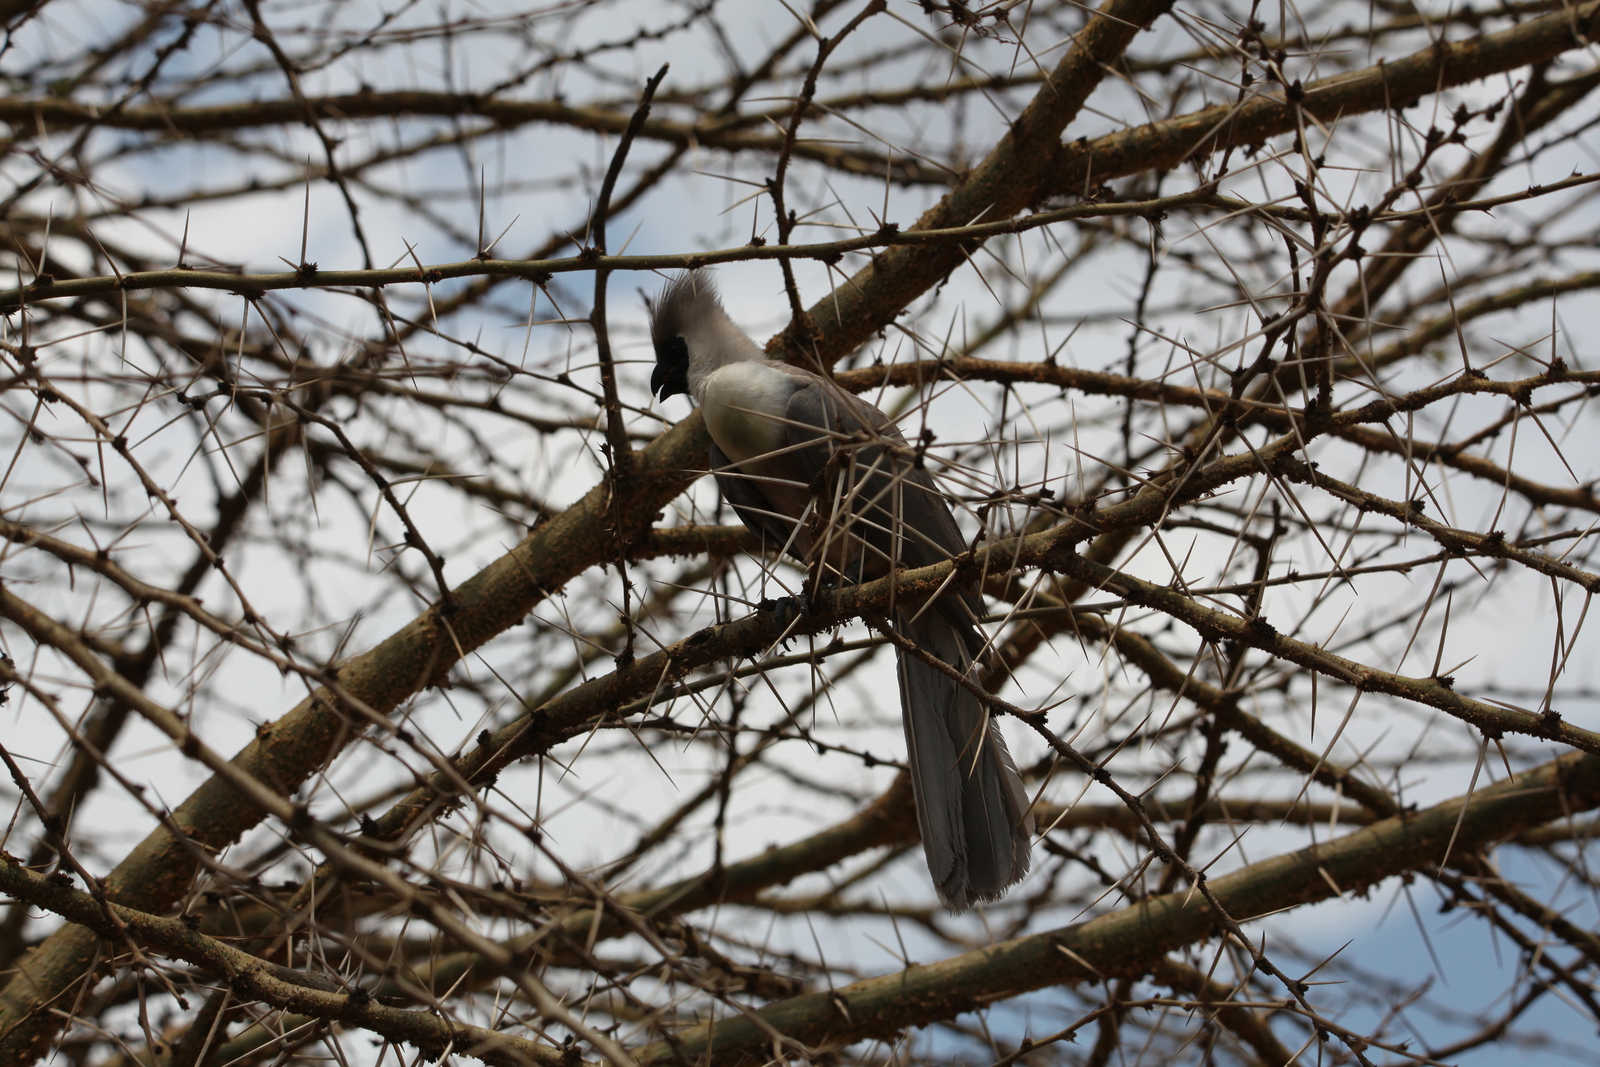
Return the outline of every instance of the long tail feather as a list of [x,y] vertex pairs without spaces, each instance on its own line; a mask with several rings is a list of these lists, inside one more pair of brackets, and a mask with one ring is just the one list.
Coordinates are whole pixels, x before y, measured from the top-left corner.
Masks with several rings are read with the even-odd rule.
[[[1033,825],[1025,789],[1001,735],[975,695],[936,667],[904,651],[899,658],[903,722],[920,829],[930,873],[942,903],[961,911],[980,901],[994,900],[1028,872]],[[970,666],[977,633],[966,623],[951,619],[935,607],[913,623],[897,616],[896,627],[922,650],[963,671]]]

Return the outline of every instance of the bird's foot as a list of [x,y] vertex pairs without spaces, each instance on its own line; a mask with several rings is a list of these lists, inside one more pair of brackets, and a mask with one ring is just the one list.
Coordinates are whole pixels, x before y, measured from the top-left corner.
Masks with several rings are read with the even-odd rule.
[[792,638],[790,632],[796,623],[809,614],[809,598],[806,593],[802,592],[795,595],[761,601],[758,605],[760,609],[771,612],[780,631],[784,635],[782,640],[786,651]]

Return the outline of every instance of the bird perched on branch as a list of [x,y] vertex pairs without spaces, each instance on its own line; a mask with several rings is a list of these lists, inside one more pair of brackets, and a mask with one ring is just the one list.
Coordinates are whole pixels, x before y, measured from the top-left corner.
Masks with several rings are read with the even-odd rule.
[[[656,359],[651,386],[662,399],[688,393],[701,408],[711,437],[710,464],[726,499],[751,531],[807,564],[815,578],[835,582],[868,580],[886,575],[898,566],[917,568],[951,558],[966,548],[948,505],[906,440],[884,413],[814,372],[765,358],[757,344],[729,319],[707,272],[685,272],[667,285],[652,308],[651,330]],[[921,607],[894,610],[891,626],[910,648],[899,647],[898,670],[909,766],[926,860],[940,901],[957,911],[998,897],[1028,871],[1033,824],[1025,789],[999,732],[976,694],[940,667],[941,663],[968,679],[986,644],[973,619],[982,613],[981,599],[969,591],[952,591]]]

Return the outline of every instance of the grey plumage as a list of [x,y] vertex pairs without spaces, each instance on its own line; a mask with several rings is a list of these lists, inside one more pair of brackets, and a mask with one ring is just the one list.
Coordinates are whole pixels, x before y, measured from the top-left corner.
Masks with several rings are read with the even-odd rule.
[[[663,398],[687,391],[700,404],[712,435],[711,464],[725,498],[750,529],[835,581],[876,578],[901,565],[916,569],[951,557],[965,549],[953,516],[931,478],[913,462],[903,437],[885,414],[813,372],[765,359],[757,346],[727,317],[706,272],[692,272],[670,282],[652,309],[652,338],[658,358],[651,389]],[[1026,874],[1033,826],[1026,793],[999,731],[974,693],[914,654],[901,653],[898,668],[909,763],[926,859],[940,900],[955,910],[996,898]],[[973,667],[985,644],[972,619],[983,611],[981,599],[968,591],[949,592],[920,612],[896,611],[893,627],[917,648],[965,674]]]

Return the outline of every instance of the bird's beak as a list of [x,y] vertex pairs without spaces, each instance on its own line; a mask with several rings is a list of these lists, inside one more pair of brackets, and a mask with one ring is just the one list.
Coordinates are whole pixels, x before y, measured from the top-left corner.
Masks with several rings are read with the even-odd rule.
[[663,401],[672,396],[689,392],[687,379],[688,361],[687,345],[683,337],[674,337],[656,346],[657,360],[651,379],[651,392]]

